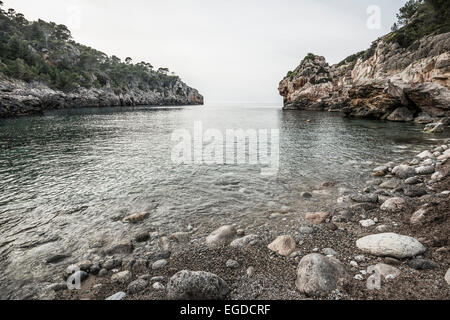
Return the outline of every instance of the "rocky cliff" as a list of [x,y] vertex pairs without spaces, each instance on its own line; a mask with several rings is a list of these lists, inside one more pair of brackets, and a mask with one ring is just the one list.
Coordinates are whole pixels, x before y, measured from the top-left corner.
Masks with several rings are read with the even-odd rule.
[[149,105],[153,106],[162,105],[203,105],[203,98],[196,89],[191,88],[179,80],[159,90],[144,90],[137,88],[132,88],[124,92],[119,89],[115,89],[110,87],[98,88],[79,88],[70,92],[66,92],[49,88],[46,84],[38,82],[28,83],[20,80],[4,79],[0,81],[0,118],[25,115],[40,114],[45,110],[69,108],[95,107],[118,106],[130,106]]
[[335,111],[341,111],[350,116],[395,121],[410,121],[414,120],[421,123],[430,123],[450,116],[450,32],[437,35],[424,37],[406,48],[402,48],[398,43],[389,41],[390,34],[375,41],[371,49],[352,56],[338,64],[330,66],[323,57],[309,54],[294,71],[289,73],[280,83],[279,92],[284,98],[284,109],[294,109]]
[[142,61],[135,64],[130,56],[123,61],[115,56],[109,56],[104,53],[74,41],[70,31],[66,26],[41,20],[29,21],[21,14],[12,9],[4,10],[0,0],[0,118],[21,115],[38,114],[47,109],[114,106],[157,105],[196,105],[203,104],[203,98],[198,91],[189,87],[176,75],[165,68],[154,69],[151,63]]

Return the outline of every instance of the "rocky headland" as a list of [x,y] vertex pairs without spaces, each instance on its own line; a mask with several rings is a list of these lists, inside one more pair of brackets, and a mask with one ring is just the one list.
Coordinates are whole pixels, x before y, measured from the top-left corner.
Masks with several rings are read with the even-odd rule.
[[[63,258],[50,261],[60,265],[59,282],[42,284],[41,299],[106,299],[110,300],[139,299],[162,300],[169,299],[199,300],[220,299],[288,299],[292,300],[313,299],[450,299],[449,239],[450,187],[450,140],[400,163],[389,163],[375,168],[365,187],[357,192],[341,187],[338,183],[328,182],[316,187],[319,191],[337,187],[341,196],[333,207],[317,212],[286,212],[276,215],[272,214],[269,223],[261,226],[225,225],[205,233],[190,225],[174,233],[141,232],[119,242],[101,245],[92,250],[90,259],[71,265],[65,264]],[[138,225],[151,218],[151,213],[139,213],[124,218],[123,222]],[[71,290],[66,286],[76,279],[81,279],[81,289]],[[307,202],[314,198],[315,190],[301,195]]]
[[162,86],[159,90],[132,88],[125,91],[115,88],[108,87],[100,88],[80,88],[68,92],[50,88],[44,83],[39,82],[29,83],[23,81],[10,79],[0,80],[0,118],[27,115],[41,114],[44,110],[50,110],[70,108],[99,107],[134,106],[168,106],[191,105],[203,105],[203,98],[196,89],[191,88],[178,79],[167,86]]
[[430,130],[440,131],[449,123],[450,107],[450,33],[425,36],[406,48],[391,40],[393,32],[375,41],[370,49],[354,55],[337,64],[330,66],[323,57],[312,54],[307,55],[299,66],[282,80],[279,86],[279,92],[284,98],[284,109],[294,109],[344,112],[346,116],[393,121],[414,121],[422,124],[443,123],[439,125],[430,126]]
[[130,56],[123,61],[115,55],[109,56],[104,53],[74,41],[67,26],[41,20],[29,21],[21,14],[12,9],[4,10],[0,1],[0,23],[1,27],[0,48],[0,118],[28,115],[40,114],[45,110],[89,107],[155,105],[203,105],[203,98],[197,90],[186,85],[177,75],[162,67],[157,69],[150,63],[143,61],[135,63]]

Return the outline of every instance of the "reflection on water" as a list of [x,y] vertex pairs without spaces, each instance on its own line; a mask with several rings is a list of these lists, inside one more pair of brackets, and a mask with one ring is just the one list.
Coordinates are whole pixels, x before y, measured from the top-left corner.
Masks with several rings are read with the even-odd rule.
[[[352,188],[362,183],[376,164],[408,157],[441,136],[426,136],[421,131],[421,127],[410,124],[345,119],[340,114],[287,111],[283,112],[280,107],[256,105],[217,106],[174,108],[87,109],[53,112],[41,117],[0,120],[0,264],[2,271],[0,278],[0,297],[23,297],[24,293],[14,290],[33,281],[55,280],[54,273],[61,270],[61,265],[46,264],[45,259],[58,252],[69,253],[73,262],[88,256],[91,243],[101,237],[109,241],[127,236],[137,228],[157,230],[161,233],[176,231],[189,224],[206,231],[222,224],[231,222],[243,225],[263,224],[269,214],[287,206],[296,211],[320,209],[335,201],[337,195],[332,192],[316,202],[302,203],[300,192],[309,191],[326,181],[334,181]],[[201,121],[207,129],[280,129],[280,170],[275,176],[261,176],[259,166],[175,165],[171,162],[171,133],[177,129],[192,129],[194,121]],[[125,226],[117,217],[145,210],[151,211],[151,218],[138,227]]]

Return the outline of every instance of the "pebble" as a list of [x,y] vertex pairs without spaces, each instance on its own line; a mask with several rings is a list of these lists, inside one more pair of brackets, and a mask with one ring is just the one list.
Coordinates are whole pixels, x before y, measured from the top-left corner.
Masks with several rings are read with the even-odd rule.
[[420,209],[414,212],[410,219],[410,223],[414,225],[421,224],[424,219],[425,218],[428,211],[428,209],[424,208],[420,208]]
[[108,274],[108,270],[106,269],[101,269],[98,274],[99,277],[106,277]]
[[364,262],[366,259],[367,258],[363,255],[357,255],[359,256],[355,256],[354,259],[355,261],[360,262]]
[[133,223],[133,224],[141,222],[147,218],[149,214],[148,212],[140,212],[142,213],[138,213],[130,215],[126,217],[122,220],[125,223]]
[[167,286],[167,297],[172,300],[221,300],[225,298],[230,291],[228,284],[221,278],[214,274],[206,272],[195,272],[187,270],[183,270],[171,277]]
[[293,252],[295,251],[296,247],[296,243],[294,239],[292,237],[284,235],[285,236],[280,236],[276,239],[270,244],[268,245],[268,249],[279,254],[280,255],[284,256],[288,256]]
[[394,179],[391,179],[381,184],[379,187],[385,189],[395,189],[399,186],[400,182],[399,181]]
[[329,214],[330,213],[324,212],[317,212],[315,213],[306,213],[305,215],[305,219],[311,223],[317,225],[322,223],[328,218]]
[[230,246],[234,248],[242,248],[246,247],[250,245],[253,245],[259,242],[260,240],[259,236],[254,234],[250,235],[248,235],[241,238],[235,240],[231,242]]
[[320,254],[313,253],[303,257],[298,266],[297,275],[296,286],[299,291],[310,296],[319,297],[328,295],[332,291],[337,289],[339,284],[344,282],[348,275],[342,263],[337,259],[324,256]]
[[135,236],[135,241],[139,243],[142,242],[147,242],[150,238],[150,234],[148,232],[145,232],[141,233]]
[[416,173],[420,175],[424,175],[433,174],[435,172],[435,168],[432,166],[420,166],[415,169]]
[[148,285],[148,283],[146,280],[142,279],[138,279],[130,283],[127,288],[127,292],[131,294],[136,294],[145,290]]
[[68,289],[67,283],[63,282],[61,283],[57,283],[49,285],[48,288],[50,290],[52,290],[56,292],[60,291],[64,291],[64,290]]
[[159,270],[164,268],[168,265],[168,261],[164,259],[162,259],[157,261],[152,264],[152,270]]
[[359,266],[357,262],[355,261],[351,261],[350,264],[352,267],[357,268]]
[[253,267],[249,267],[246,272],[247,276],[249,277],[253,277],[255,273],[255,268]]
[[404,184],[413,185],[418,184],[422,182],[420,178],[416,176],[409,178],[404,181],[406,183]]
[[228,245],[233,239],[236,235],[236,230],[233,226],[229,225],[225,226],[223,226],[212,232],[206,239],[206,244],[211,247],[215,247],[219,246]]
[[408,187],[404,189],[404,192],[405,196],[412,197],[420,197],[427,194],[426,190],[422,189],[424,188],[416,187]]
[[316,231],[315,230],[313,227],[309,226],[302,226],[299,228],[299,232],[302,234],[312,234]]
[[387,280],[394,279],[400,275],[401,274],[400,270],[390,265],[389,265],[381,263],[376,265],[370,266],[366,269],[369,274],[376,272]]
[[165,290],[165,286],[161,283],[159,282],[155,282],[152,286],[153,289],[160,291]]
[[360,274],[358,274],[354,276],[355,281],[356,280],[363,281],[364,279],[362,275]]
[[408,266],[416,270],[432,270],[438,268],[439,266],[436,262],[429,260],[416,258],[409,261],[408,262]]
[[400,165],[393,168],[392,173],[396,176],[402,179],[406,179],[412,177],[416,175],[416,171],[414,167],[406,165]]
[[378,256],[388,256],[401,259],[416,256],[425,252],[426,248],[417,240],[411,237],[400,235],[393,233],[382,233],[380,234],[370,235],[362,238],[357,241],[356,244],[359,249],[365,252]]
[[126,240],[112,245],[108,247],[105,251],[105,253],[109,255],[120,254],[128,254],[133,252],[134,251],[134,247],[130,240]]
[[376,224],[374,220],[370,219],[366,219],[368,220],[363,220],[359,222],[363,228],[364,227],[367,228],[375,225]]
[[390,228],[386,225],[380,225],[376,227],[376,231],[381,232],[379,233],[384,233],[388,231],[389,229]]
[[240,265],[237,261],[230,259],[226,262],[226,267],[230,269],[237,269],[241,266]]
[[445,280],[450,287],[450,268],[449,268],[446,273],[445,276]]
[[117,273],[112,276],[111,279],[112,282],[116,282],[119,283],[124,284],[131,280],[132,276],[131,272],[129,271],[124,271]]
[[406,205],[406,203],[405,199],[396,197],[389,199],[382,204],[380,208],[381,210],[391,212],[397,212],[405,209]]
[[124,292],[119,292],[105,299],[108,300],[122,300],[126,297],[126,293]]
[[331,248],[326,248],[322,250],[322,253],[327,256],[336,256],[339,254],[336,251]]
[[312,198],[313,196],[311,193],[307,192],[303,192],[301,195],[303,198],[308,199]]
[[102,267],[107,270],[111,270],[115,268],[123,266],[122,265],[122,260],[116,259],[110,259],[112,260],[108,260],[104,263],[103,263]]

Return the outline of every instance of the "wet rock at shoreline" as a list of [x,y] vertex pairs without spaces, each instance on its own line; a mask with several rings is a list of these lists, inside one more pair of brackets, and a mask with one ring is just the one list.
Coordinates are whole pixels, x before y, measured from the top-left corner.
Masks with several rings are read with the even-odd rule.
[[174,275],[169,281],[167,288],[167,295],[169,299],[176,300],[223,300],[230,291],[228,284],[221,278],[214,274],[206,272],[196,272],[185,270]]
[[426,175],[433,174],[435,172],[435,168],[432,166],[419,166],[421,167],[417,167],[415,170],[418,175]]
[[128,254],[133,252],[134,251],[134,247],[131,241],[127,240],[124,240],[124,241],[114,244],[105,249],[105,253],[108,255],[121,254]]
[[404,189],[404,195],[410,197],[420,197],[427,194],[427,191],[424,189],[420,187],[415,186],[411,186]]
[[296,243],[295,241],[292,237],[284,235],[286,236],[281,236],[276,239],[270,244],[268,245],[268,249],[280,255],[284,256],[288,256],[293,252],[294,252],[296,248]]
[[420,178],[416,176],[414,177],[409,178],[404,181],[406,183],[404,184],[413,185],[418,184],[422,182]]
[[150,238],[150,234],[147,232],[142,232],[144,233],[140,233],[135,236],[135,241],[139,243],[142,242],[147,242]]
[[219,246],[228,245],[233,239],[236,235],[236,230],[233,226],[229,225],[225,226],[223,226],[216,230],[211,233],[206,239],[206,244],[211,247],[215,247]]
[[351,198],[354,202],[361,203],[377,203],[378,201],[378,195],[374,194],[370,195],[354,194],[356,195],[352,195]]
[[299,291],[308,295],[316,297],[325,296],[338,287],[348,276],[342,263],[338,259],[323,256],[323,255],[314,253],[306,256],[300,261],[297,272],[296,286]]
[[392,171],[393,174],[401,179],[406,179],[415,176],[416,174],[415,168],[410,166],[404,165],[398,165],[400,166],[396,166]]
[[423,253],[427,250],[419,241],[414,238],[393,233],[383,233],[381,234],[370,235],[359,239],[356,243],[357,247],[364,252],[372,254],[376,256],[388,256],[400,259],[413,257]]

